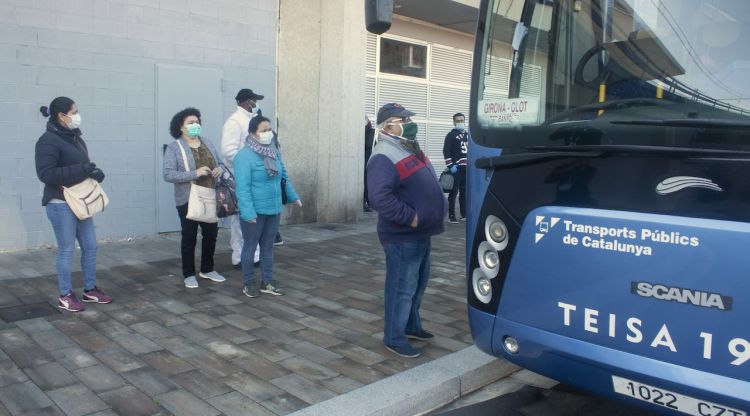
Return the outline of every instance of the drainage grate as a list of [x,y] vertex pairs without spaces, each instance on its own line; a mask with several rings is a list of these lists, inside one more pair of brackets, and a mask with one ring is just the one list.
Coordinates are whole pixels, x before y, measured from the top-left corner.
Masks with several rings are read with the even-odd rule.
[[5,322],[13,322],[58,314],[61,312],[58,309],[46,302],[41,302],[35,303],[14,306],[12,307],[0,308],[0,319]]

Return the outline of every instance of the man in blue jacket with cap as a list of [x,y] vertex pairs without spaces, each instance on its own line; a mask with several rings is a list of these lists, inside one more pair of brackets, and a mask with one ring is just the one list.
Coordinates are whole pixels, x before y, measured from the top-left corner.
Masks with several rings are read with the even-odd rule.
[[397,103],[388,103],[380,109],[377,116],[379,132],[377,141],[367,165],[367,180],[369,203],[378,213],[377,231],[386,256],[386,266],[384,336],[383,340],[386,348],[397,355],[413,358],[420,355],[421,351],[410,344],[407,338],[430,341],[435,336],[422,328],[419,310],[429,277],[431,236],[444,232],[443,220],[447,211],[447,201],[437,179],[435,171],[416,140],[418,125],[410,118],[415,114]]

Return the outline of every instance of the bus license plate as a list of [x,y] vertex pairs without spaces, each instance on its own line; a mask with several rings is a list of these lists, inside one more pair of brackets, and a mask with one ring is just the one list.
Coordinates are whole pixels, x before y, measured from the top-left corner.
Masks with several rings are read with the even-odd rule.
[[683,395],[667,390],[644,384],[616,376],[612,376],[613,386],[615,392],[620,394],[686,414],[696,416],[747,416],[746,412],[735,409],[729,407]]

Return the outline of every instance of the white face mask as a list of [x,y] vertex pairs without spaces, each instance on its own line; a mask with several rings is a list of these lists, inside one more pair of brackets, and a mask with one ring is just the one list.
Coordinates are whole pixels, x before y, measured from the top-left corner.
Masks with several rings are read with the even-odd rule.
[[67,127],[72,130],[80,127],[81,121],[81,116],[80,114],[76,114],[74,115],[69,115],[67,116],[71,118],[71,122],[67,123]]
[[267,132],[262,132],[258,133],[258,142],[262,144],[266,145],[271,143],[273,138],[273,132],[271,131],[265,131]]
[[465,123],[463,122],[459,122],[455,124],[455,128],[458,130],[463,131],[465,130]]

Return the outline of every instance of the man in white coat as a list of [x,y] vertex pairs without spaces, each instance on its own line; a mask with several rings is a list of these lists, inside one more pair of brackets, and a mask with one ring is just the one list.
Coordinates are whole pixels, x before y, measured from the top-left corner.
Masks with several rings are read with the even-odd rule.
[[[264,96],[256,94],[250,89],[242,89],[236,94],[237,109],[225,122],[223,128],[221,144],[221,152],[225,165],[234,173],[233,161],[235,156],[245,145],[245,141],[248,135],[249,122],[257,113],[253,110],[257,108],[257,101],[262,100]],[[232,250],[232,264],[237,267],[240,265],[243,242],[239,218],[238,214],[231,217],[231,237],[230,242]],[[255,256],[254,260],[256,264],[259,262],[259,251],[256,246]]]

